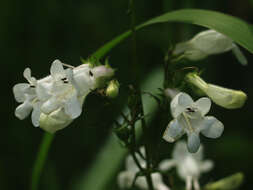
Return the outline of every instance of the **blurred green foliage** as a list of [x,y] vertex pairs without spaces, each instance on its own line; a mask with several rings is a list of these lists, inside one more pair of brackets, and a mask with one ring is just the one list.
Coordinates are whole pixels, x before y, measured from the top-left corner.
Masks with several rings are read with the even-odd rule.
[[[93,0],[48,0],[42,1],[22,0],[1,0],[0,5],[0,38],[1,58],[2,104],[1,115],[2,119],[0,145],[1,150],[0,157],[0,190],[28,189],[32,166],[43,134],[41,130],[33,127],[29,118],[20,122],[14,115],[14,111],[17,104],[14,99],[12,92],[13,85],[20,82],[24,82],[22,75],[24,68],[28,67],[32,68],[33,75],[39,78],[47,75],[52,61],[57,58],[67,63],[75,66],[80,64],[80,56],[87,57],[103,44],[129,28],[128,0],[109,0],[105,1]],[[126,102],[127,87],[132,71],[128,68],[131,60],[131,46],[129,42],[125,42],[109,54],[110,65],[117,68],[117,77],[121,84],[120,96],[109,106],[103,98],[90,94],[84,106],[84,114],[68,127],[57,134],[51,149],[41,181],[41,189],[54,190],[72,189],[73,185],[81,182],[77,180],[84,180],[82,176],[96,158],[98,152],[105,142],[110,133],[113,120]],[[201,178],[201,183],[205,184],[236,172],[241,171],[245,174],[245,183],[242,189],[246,190],[251,188],[253,150],[251,146],[253,142],[251,120],[253,111],[252,64],[253,56],[245,52],[250,64],[246,67],[240,66],[234,57],[229,53],[212,57],[207,60],[194,64],[206,70],[203,75],[208,81],[227,87],[244,90],[248,94],[249,100],[241,110],[226,110],[214,105],[210,115],[216,115],[225,125],[225,132],[219,140],[201,139],[205,144],[206,156],[215,162],[215,169]],[[138,59],[143,71],[141,77],[143,78],[155,68],[163,63],[164,53],[167,49],[169,44],[188,39],[203,28],[184,24],[165,24],[146,29],[141,33],[137,34],[137,43]],[[199,8],[219,11],[236,16],[249,22],[253,20],[252,1],[221,0],[179,0],[175,1],[165,0],[158,1],[152,0],[136,0],[137,23],[140,23],[152,17],[157,16],[167,11],[182,8]],[[160,146],[161,152],[160,158],[169,156],[172,145],[162,141]],[[159,125],[159,113],[149,128],[157,134],[166,127]],[[116,180],[112,180],[109,189],[117,189]]]

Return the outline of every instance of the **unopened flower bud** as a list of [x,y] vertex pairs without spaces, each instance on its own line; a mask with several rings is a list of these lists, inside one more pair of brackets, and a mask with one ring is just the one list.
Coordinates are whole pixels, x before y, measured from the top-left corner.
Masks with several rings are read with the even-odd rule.
[[186,80],[193,85],[198,88],[204,93],[212,99],[212,101],[216,103],[218,105],[228,109],[232,109],[241,108],[244,104],[247,98],[247,96],[243,91],[230,89],[226,88],[220,86],[207,83],[195,73],[190,73],[186,75]]
[[116,80],[112,80],[111,82],[110,80],[108,87],[106,89],[106,96],[110,98],[114,98],[117,97],[117,96],[119,92],[119,82]]
[[197,61],[205,58],[210,55],[219,54],[232,50],[234,54],[238,60],[242,65],[246,65],[247,64],[247,60],[246,59],[240,50],[234,42],[228,37],[214,30],[207,30],[202,32],[201,32],[194,36],[191,40],[177,44],[173,52],[174,57],[175,56],[180,55],[182,54],[184,58],[185,58],[192,61]]

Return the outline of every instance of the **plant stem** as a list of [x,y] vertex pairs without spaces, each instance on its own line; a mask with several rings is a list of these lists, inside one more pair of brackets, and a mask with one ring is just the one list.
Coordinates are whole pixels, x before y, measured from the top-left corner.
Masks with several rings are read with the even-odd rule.
[[39,182],[44,165],[49,151],[49,149],[53,140],[54,136],[54,135],[49,133],[45,133],[43,137],[42,141],[40,145],[39,151],[36,158],[32,172],[31,180],[31,184],[30,189],[33,190],[37,190],[38,188]]
[[[129,8],[131,12],[131,21],[132,41],[132,54],[133,58],[132,67],[133,77],[135,81],[138,81],[140,72],[138,64],[137,53],[136,33],[135,26],[135,9],[134,0],[130,0],[129,3]],[[146,173],[146,178],[149,189],[150,190],[154,190],[153,184],[150,171],[151,166],[150,157],[148,146],[148,136],[146,124],[143,116],[144,116],[143,106],[141,97],[139,84],[138,83],[136,84],[138,95],[138,97],[141,104],[141,114],[142,118],[141,120],[143,132],[144,134],[145,142],[146,160],[147,164],[146,169],[148,172],[144,172]],[[135,160],[135,153],[133,153],[133,157]],[[139,164],[135,161],[137,165]]]

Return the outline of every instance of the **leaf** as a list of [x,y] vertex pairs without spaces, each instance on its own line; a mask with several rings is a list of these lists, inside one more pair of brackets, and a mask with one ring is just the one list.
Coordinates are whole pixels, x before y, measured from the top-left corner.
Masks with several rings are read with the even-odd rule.
[[[137,31],[145,27],[155,24],[169,22],[179,22],[197,25],[213,29],[229,37],[234,41],[252,53],[253,53],[253,26],[235,17],[214,11],[197,9],[182,9],[166,13],[162,15],[149,20],[138,26],[136,28]],[[132,31],[128,31],[123,33],[104,45],[104,46],[99,49],[92,55],[98,59],[102,58],[107,53],[113,48],[126,39],[131,35]]]

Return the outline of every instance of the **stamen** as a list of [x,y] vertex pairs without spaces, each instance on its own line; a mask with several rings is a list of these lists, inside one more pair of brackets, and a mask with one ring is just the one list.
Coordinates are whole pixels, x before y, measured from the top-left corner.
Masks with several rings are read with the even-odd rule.
[[192,127],[188,117],[186,113],[185,115],[184,111],[182,114],[183,114],[185,120],[184,120],[186,125],[190,132],[193,132],[194,131]]

